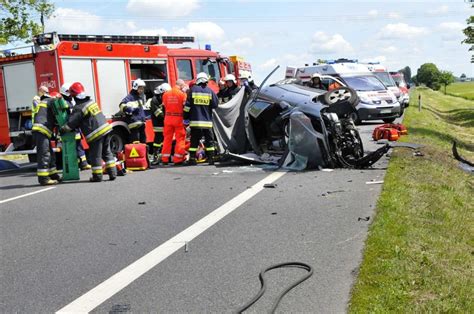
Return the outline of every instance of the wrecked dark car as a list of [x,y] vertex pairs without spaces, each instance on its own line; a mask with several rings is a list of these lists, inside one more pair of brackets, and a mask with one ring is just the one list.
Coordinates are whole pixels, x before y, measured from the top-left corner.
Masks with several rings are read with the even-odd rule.
[[366,168],[378,161],[390,148],[389,143],[368,154],[364,154],[363,143],[351,117],[359,100],[355,91],[347,87],[338,88],[328,92],[305,86],[298,79],[286,79],[257,90],[245,100],[243,90],[234,99],[218,108],[214,119],[216,135],[221,153],[230,157],[254,163],[274,164],[286,169],[295,170],[342,167],[347,168]]

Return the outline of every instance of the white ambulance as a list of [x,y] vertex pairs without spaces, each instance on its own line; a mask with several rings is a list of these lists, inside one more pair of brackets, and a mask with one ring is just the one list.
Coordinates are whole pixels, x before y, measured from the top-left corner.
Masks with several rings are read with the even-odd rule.
[[[399,88],[389,72],[386,67],[378,62],[371,62],[369,63],[365,63],[365,64],[372,73],[380,79],[389,90],[393,92],[397,99],[402,105],[403,101],[403,96]],[[402,113],[405,106],[401,106]]]
[[335,61],[328,61],[325,63],[316,63],[302,67],[287,67],[286,72],[286,78],[298,78],[304,83],[310,81],[312,74],[317,73],[323,75],[322,82],[329,88],[332,82],[326,76],[333,77],[338,82],[343,84],[356,90],[360,101],[357,107],[357,115],[352,118],[357,123],[363,120],[382,120],[386,123],[390,123],[400,116],[401,108],[397,98],[365,65],[357,63],[357,60],[339,59]]

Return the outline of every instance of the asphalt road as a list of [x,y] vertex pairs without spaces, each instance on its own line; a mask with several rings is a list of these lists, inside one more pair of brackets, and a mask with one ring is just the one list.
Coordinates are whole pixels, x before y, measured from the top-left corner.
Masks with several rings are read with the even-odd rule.
[[[372,169],[364,170],[337,169],[333,171],[316,171],[277,174],[254,166],[217,167],[211,166],[157,168],[142,172],[134,172],[113,182],[87,183],[89,172],[82,172],[80,182],[65,183],[48,190],[37,185],[34,171],[26,169],[0,174],[0,230],[1,251],[0,280],[0,312],[57,312],[92,290],[91,299],[77,301],[84,311],[105,312],[230,312],[249,300],[259,289],[259,271],[275,263],[298,261],[306,263],[314,268],[313,276],[286,295],[278,308],[278,312],[342,312],[346,310],[349,294],[361,260],[364,241],[382,185],[366,183],[383,180],[388,159],[384,157]],[[268,275],[268,290],[261,300],[251,308],[249,312],[264,312],[269,309],[275,297],[287,285],[304,274],[302,269],[272,270]],[[235,209],[216,222],[201,230],[192,240],[175,243],[169,240],[221,206]],[[164,243],[169,256],[151,258],[148,267],[128,267]],[[369,141],[374,124],[359,126],[367,150],[376,149],[377,145]],[[276,179],[274,188],[262,188],[262,179]],[[11,200],[15,197],[38,191],[42,192]],[[108,280],[117,273],[116,281]],[[236,205],[235,197],[243,201]],[[370,217],[369,221],[358,219]]]

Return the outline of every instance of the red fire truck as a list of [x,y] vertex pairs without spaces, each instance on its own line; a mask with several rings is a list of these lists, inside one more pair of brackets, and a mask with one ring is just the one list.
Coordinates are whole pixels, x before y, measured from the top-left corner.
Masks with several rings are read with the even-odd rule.
[[[113,134],[111,144],[114,151],[121,151],[129,133],[127,126],[118,115],[120,101],[129,93],[133,79],[141,78],[145,81],[147,98],[152,97],[154,88],[166,81],[173,86],[178,78],[190,83],[199,72],[207,72],[211,78],[210,86],[217,91],[217,83],[227,74],[232,73],[238,77],[246,72],[251,73],[251,66],[240,57],[225,57],[211,50],[207,45],[206,49],[172,48],[166,45],[181,44],[194,41],[194,37],[182,36],[71,35],[67,34],[47,33],[36,36],[33,41],[34,45],[31,53],[17,55],[7,52],[4,57],[0,57],[0,150],[4,153],[21,153],[33,156],[35,152],[34,143],[31,134],[31,109],[32,99],[40,85],[47,86],[50,91],[57,91],[64,82],[82,81],[88,93],[97,101],[105,115],[109,118],[113,128]],[[147,141],[152,142],[154,137],[150,121],[147,121]]]

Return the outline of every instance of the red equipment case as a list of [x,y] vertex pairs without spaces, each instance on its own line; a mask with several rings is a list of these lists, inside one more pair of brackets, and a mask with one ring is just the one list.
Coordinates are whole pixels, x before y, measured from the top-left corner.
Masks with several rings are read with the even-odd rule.
[[131,144],[126,144],[124,153],[125,155],[125,165],[128,170],[146,170],[149,164],[148,162],[147,145],[142,143],[133,143]]
[[389,128],[385,127],[382,125],[383,126],[376,127],[373,132],[372,136],[373,140],[378,141],[376,140],[385,139],[391,141],[397,141],[399,138],[399,131],[393,128]]

